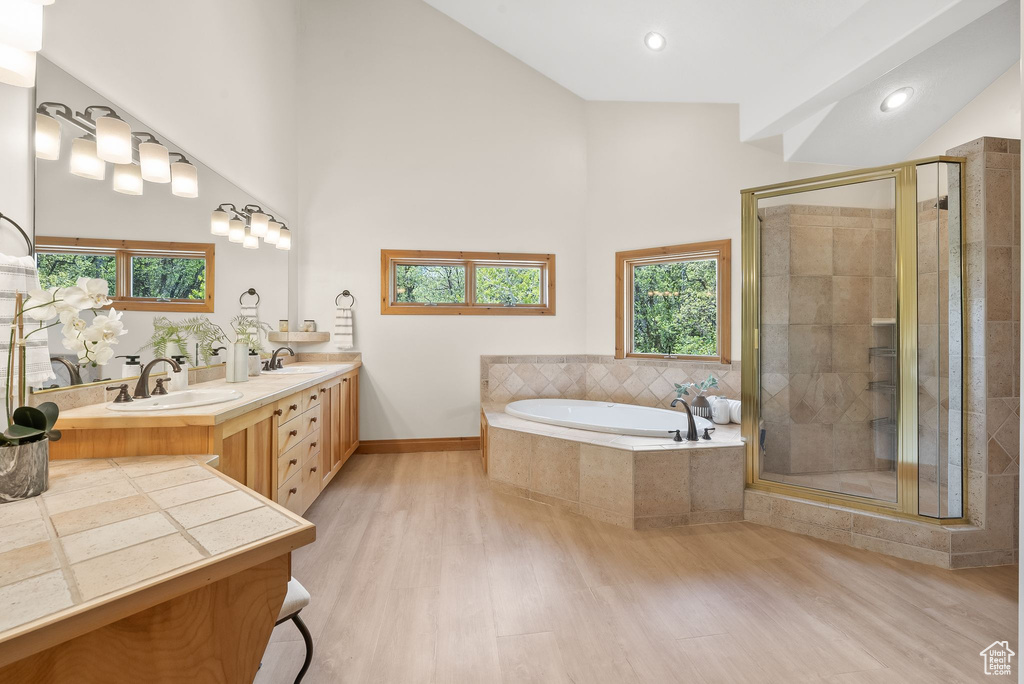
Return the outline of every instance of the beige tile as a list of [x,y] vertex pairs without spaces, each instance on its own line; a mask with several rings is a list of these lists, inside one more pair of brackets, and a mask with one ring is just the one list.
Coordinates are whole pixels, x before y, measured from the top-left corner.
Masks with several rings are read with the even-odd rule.
[[492,428],[488,430],[488,476],[493,480],[498,480],[522,487],[528,487],[529,483],[530,451],[531,447],[531,435],[523,432]]
[[62,610],[72,605],[71,596],[61,571],[57,570],[11,584],[0,588],[0,603],[4,608],[0,613],[0,632]]
[[638,518],[634,518],[633,523],[634,530],[646,530],[685,526],[690,524],[690,514],[681,514],[677,515],[653,516]]
[[771,502],[771,515],[778,516],[826,527],[844,530],[851,530],[851,512],[849,511],[814,502],[809,502],[783,497],[772,497]]
[[604,523],[632,529],[633,525],[633,518],[631,514],[614,511],[610,511],[599,507],[585,504],[580,504],[580,514],[584,516]]
[[149,494],[150,498],[163,508],[169,508],[186,503],[233,491],[237,491],[236,487],[229,482],[217,477],[207,479],[154,491]]
[[807,226],[793,226],[790,231],[790,275],[833,275],[833,229],[829,227]]
[[701,512],[727,510],[742,510],[745,473],[745,457],[743,448],[725,447],[717,449],[703,449],[690,451],[690,474],[689,478],[690,496],[690,511]]
[[582,444],[580,450],[580,503],[585,504],[631,517],[633,513],[633,456],[631,452],[587,444]]
[[678,450],[666,453],[654,452],[639,452],[634,455],[634,516],[639,517],[664,516],[680,516],[690,511],[690,494],[689,479],[690,473],[689,450]]
[[733,509],[729,510],[705,511],[692,511],[687,517],[687,525],[693,525],[716,524],[720,523],[737,522],[743,520],[744,514],[743,509]]
[[988,247],[986,251],[986,293],[987,303],[986,308],[988,321],[994,320],[1003,321],[1012,320],[1012,298],[1011,294],[1012,266],[1012,249],[1008,247]]
[[127,519],[137,517],[157,510],[156,506],[146,495],[136,495],[83,507],[51,516],[51,522],[59,536],[64,536]]
[[203,524],[224,518],[262,506],[261,502],[252,496],[242,491],[235,491],[167,509],[167,513],[173,517],[181,526],[187,529]]
[[833,434],[832,425],[809,423],[809,424],[793,424],[790,429],[790,440],[791,472],[797,473],[820,472],[830,472],[834,469],[833,446]]
[[852,536],[852,546],[905,559],[948,569],[950,561],[950,556],[949,552],[938,551],[859,534],[855,533]]
[[772,497],[765,493],[750,489],[744,490],[744,509],[755,511],[770,512]]
[[128,457],[113,460],[126,475],[133,478],[189,466],[195,465],[194,461],[184,456],[176,455],[171,456],[160,455],[158,456]]
[[50,539],[47,528],[42,519],[37,519],[0,527],[0,553],[30,545]]
[[873,345],[872,329],[870,325],[846,325],[833,327],[832,344],[832,371],[839,373],[867,373],[871,369],[869,350]]
[[948,529],[941,526],[898,519],[876,514],[858,512],[853,514],[853,532],[863,535],[948,553],[950,548],[950,535]]
[[761,225],[762,236],[761,243],[761,271],[763,276],[773,276],[788,275],[790,271],[790,236],[789,217],[785,215],[766,218]]
[[856,423],[837,422],[833,426],[834,460],[835,468],[840,471],[859,470],[867,470],[874,467],[876,456],[874,445],[875,432],[869,423],[862,422]]
[[578,501],[571,501],[533,491],[528,491],[528,497],[530,500],[545,504],[559,509],[576,513],[580,513],[580,505]]
[[0,504],[0,527],[6,526],[29,521],[42,519],[43,515],[35,498],[25,500]]
[[833,274],[838,275],[847,275],[868,276],[874,274],[875,266],[873,257],[874,253],[873,229],[869,228],[844,228],[838,227],[833,229]]
[[198,561],[203,558],[202,554],[179,533],[154,539],[118,550],[104,556],[93,558],[71,566],[72,571],[83,600],[89,600],[108,593],[129,587],[137,583]]
[[[1011,170],[1007,168],[987,168],[985,174],[985,238],[987,246],[1011,246],[1014,241],[1014,189]],[[1006,159],[1013,158],[1009,155],[999,155]]]
[[789,322],[793,324],[813,324],[826,325],[832,323],[832,278],[821,276],[791,276],[789,280]]
[[786,324],[790,322],[790,299],[789,286],[790,278],[783,276],[764,276],[761,281],[761,324]]
[[827,541],[848,545],[852,544],[852,535],[851,531],[824,526],[784,517],[772,515],[770,520],[772,527],[810,536]]
[[179,485],[216,477],[210,470],[198,465],[194,465],[186,467],[139,477],[134,480],[135,484],[144,492],[151,492]]
[[761,361],[761,370],[765,373],[787,373],[789,369],[789,325],[764,325],[761,329],[760,341]]
[[87,469],[52,467],[49,479],[47,491],[43,493],[44,498],[51,498],[56,495],[95,486],[127,481],[124,474],[106,460],[96,459],[98,465],[104,467]]
[[272,536],[284,530],[294,527],[295,523],[283,515],[269,508],[262,508],[250,511],[195,527],[188,531],[210,554],[218,554],[231,549]]
[[789,329],[788,351],[789,355],[789,372],[802,374],[809,373],[830,373],[832,368],[832,326],[805,326],[791,325]]
[[121,549],[142,542],[175,533],[177,528],[159,511],[138,517],[120,521],[62,537],[62,546],[70,563],[77,563]]
[[832,323],[839,325],[848,324],[871,325],[872,298],[871,278],[865,277],[839,276],[833,278],[832,291]]
[[51,516],[61,513],[100,503],[137,495],[138,491],[126,480],[106,484],[102,484],[79,490],[58,494],[45,498],[45,506]]
[[564,500],[579,501],[579,461],[580,443],[537,435],[533,435],[530,442],[531,446],[529,473],[529,487],[531,491],[549,495]]
[[9,551],[0,554],[0,587],[59,568],[60,564],[49,540],[36,543]]

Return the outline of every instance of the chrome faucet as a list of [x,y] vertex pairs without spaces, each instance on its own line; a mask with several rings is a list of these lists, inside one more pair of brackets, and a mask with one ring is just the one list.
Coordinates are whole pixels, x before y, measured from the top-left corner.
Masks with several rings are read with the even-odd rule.
[[63,357],[57,356],[50,356],[50,362],[58,362],[62,364],[67,368],[69,375],[69,380],[70,386],[81,385],[84,383],[81,375],[80,368]]
[[[671,407],[676,407],[680,402],[686,411],[688,418],[688,429],[686,437],[686,441],[699,441],[698,431],[697,430],[693,415],[688,404],[682,398],[676,398],[671,403]],[[669,431],[674,432],[678,435],[678,431]]]
[[149,377],[154,366],[162,362],[170,364],[175,372],[181,372],[181,367],[176,361],[166,358],[156,358],[145,365],[143,369],[133,394],[134,399],[139,399],[150,398],[149,383]]
[[266,370],[277,370],[282,368],[282,363],[278,356],[283,351],[287,351],[289,355],[294,357],[294,352],[290,347],[284,346],[276,349],[273,353]]

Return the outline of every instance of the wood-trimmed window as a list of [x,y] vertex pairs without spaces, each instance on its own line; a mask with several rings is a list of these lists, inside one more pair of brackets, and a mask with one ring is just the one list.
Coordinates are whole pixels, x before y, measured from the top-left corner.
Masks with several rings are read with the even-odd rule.
[[616,358],[637,357],[730,362],[730,279],[731,239],[621,252],[616,253]]
[[215,245],[211,243],[187,243],[36,236],[36,259],[42,287],[73,285],[78,277],[104,278],[108,281],[113,305],[117,310],[210,313],[214,312]]
[[381,250],[381,313],[407,315],[555,315],[555,254],[539,254],[406,250]]

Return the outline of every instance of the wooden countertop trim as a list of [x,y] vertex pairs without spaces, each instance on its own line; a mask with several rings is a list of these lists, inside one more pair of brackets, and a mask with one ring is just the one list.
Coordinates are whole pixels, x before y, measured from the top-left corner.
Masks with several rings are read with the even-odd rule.
[[0,668],[11,663],[154,606],[290,552],[316,540],[315,525],[277,504],[242,486],[201,461],[194,461],[218,477],[257,498],[267,507],[292,520],[297,526],[225,552],[214,555],[94,599],[87,601],[0,633]]
[[[219,404],[183,409],[137,413],[119,413],[107,410],[104,404],[96,404],[63,411],[56,425],[57,429],[122,428],[177,427],[219,425],[246,413],[274,403],[285,397],[321,383],[332,378],[344,375],[360,368],[360,361],[333,364],[309,363],[316,366],[331,366],[330,370],[311,375],[259,375],[256,382],[267,379],[291,381],[257,395]],[[190,386],[202,389],[223,387],[245,392],[247,383],[227,383],[222,379]]]

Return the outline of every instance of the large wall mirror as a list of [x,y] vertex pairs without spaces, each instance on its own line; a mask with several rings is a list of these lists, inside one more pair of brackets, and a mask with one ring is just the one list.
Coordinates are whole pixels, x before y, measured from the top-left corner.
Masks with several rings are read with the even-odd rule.
[[[107,163],[103,180],[82,177],[69,171],[74,141],[85,133],[66,122],[61,122],[60,154],[56,160],[36,159],[35,232],[37,258],[42,286],[69,285],[82,276],[106,279],[117,310],[125,310],[123,321],[128,332],[118,340],[116,355],[141,355],[143,364],[155,354],[144,346],[154,333],[154,319],[161,316],[175,322],[201,315],[227,330],[231,319],[256,302],[256,297],[241,295],[252,287],[258,292],[258,314],[262,321],[273,324],[288,317],[288,252],[260,240],[256,250],[211,233],[211,214],[223,202],[239,208],[257,204],[282,223],[287,218],[227,180],[183,148],[135,117],[122,103],[114,103],[42,57],[38,60],[36,103],[53,102],[66,104],[74,113],[95,105],[111,107],[135,131],[148,131],[173,152],[180,152],[197,168],[198,198],[172,195],[171,183],[144,182],[141,196],[114,191],[114,165]],[[124,359],[116,358],[104,366],[81,368],[82,380],[88,382],[121,377]],[[77,364],[76,354],[64,350],[60,325],[50,330],[50,353]],[[58,360],[53,363],[58,379],[34,390],[72,384],[69,366]],[[191,342],[187,350],[192,364],[204,365]]]

